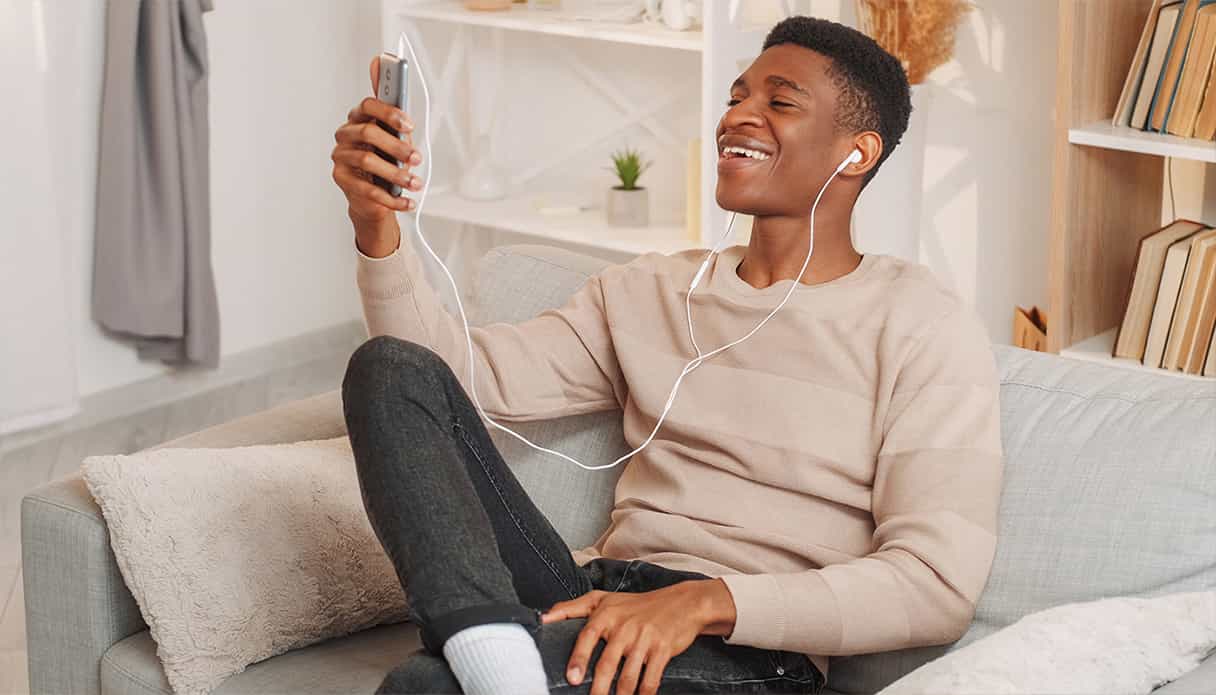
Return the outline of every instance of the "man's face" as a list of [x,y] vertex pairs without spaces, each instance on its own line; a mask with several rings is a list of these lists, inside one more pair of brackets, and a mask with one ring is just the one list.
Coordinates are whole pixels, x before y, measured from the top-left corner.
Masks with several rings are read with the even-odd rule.
[[[716,200],[721,208],[748,214],[793,216],[808,214],[819,188],[851,148],[842,143],[834,121],[838,90],[827,73],[831,61],[820,53],[792,44],[780,44],[764,51],[732,85],[728,108],[717,128],[718,154]],[[751,155],[725,151],[736,146],[752,151]]]

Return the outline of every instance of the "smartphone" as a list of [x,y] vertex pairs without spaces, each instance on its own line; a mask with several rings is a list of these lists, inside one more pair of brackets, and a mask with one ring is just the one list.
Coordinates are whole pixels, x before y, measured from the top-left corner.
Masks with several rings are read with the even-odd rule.
[[[395,106],[403,111],[406,110],[407,96],[408,60],[386,51],[380,54],[377,98],[381,101]],[[400,197],[405,189],[396,183],[374,175],[372,181],[394,197]],[[377,123],[390,134],[401,139],[405,139],[405,135],[386,123],[377,119]],[[404,163],[376,148],[377,155],[401,168]]]

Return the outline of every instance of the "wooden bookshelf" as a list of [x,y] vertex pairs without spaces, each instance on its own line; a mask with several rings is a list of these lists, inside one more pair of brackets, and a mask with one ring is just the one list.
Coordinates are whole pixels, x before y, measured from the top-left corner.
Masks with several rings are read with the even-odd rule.
[[1176,155],[1171,140],[1130,146],[1124,133],[1102,133],[1105,137],[1087,137],[1101,121],[1110,122],[1150,7],[1150,0],[1059,0],[1058,53],[1048,280],[1048,352],[1068,354],[1068,349],[1114,328],[1121,322],[1139,239],[1160,226],[1163,188],[1163,154]]

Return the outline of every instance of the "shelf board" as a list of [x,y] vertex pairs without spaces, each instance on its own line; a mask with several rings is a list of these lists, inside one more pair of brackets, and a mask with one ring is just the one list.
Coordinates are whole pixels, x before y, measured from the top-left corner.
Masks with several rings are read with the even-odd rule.
[[1060,351],[1061,356],[1082,360],[1100,363],[1126,369],[1156,374],[1162,374],[1179,378],[1212,382],[1216,381],[1216,377],[1206,377],[1184,373],[1184,372],[1146,366],[1139,361],[1126,358],[1117,358],[1112,356],[1116,330],[1113,328],[1082,341]]
[[452,192],[429,194],[422,211],[423,215],[600,249],[636,254],[641,254],[653,251],[668,254],[691,248],[702,248],[702,243],[687,239],[684,224],[654,223],[646,227],[615,227],[607,224],[602,209],[593,209],[573,214],[549,215],[537,212],[530,198],[509,198],[493,201],[468,200]]
[[703,50],[702,31],[674,31],[655,24],[643,22],[630,23],[578,20],[572,14],[558,10],[541,10],[514,6],[507,10],[493,11],[474,11],[465,9],[459,0],[433,0],[428,2],[396,4],[391,11],[393,15],[415,19],[426,19],[481,26],[597,40],[697,51]]
[[1148,132],[1124,126],[1116,126],[1108,119],[1079,128],[1069,129],[1069,142],[1075,144],[1168,157],[1187,159],[1216,163],[1216,142],[1192,138],[1185,138],[1153,132]]

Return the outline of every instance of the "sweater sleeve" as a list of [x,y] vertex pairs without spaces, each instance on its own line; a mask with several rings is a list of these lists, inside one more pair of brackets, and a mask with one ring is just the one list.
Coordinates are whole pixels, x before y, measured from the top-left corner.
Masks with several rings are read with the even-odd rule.
[[[476,394],[487,415],[505,421],[529,421],[617,408],[624,383],[608,328],[599,276],[593,276],[562,305],[518,324],[497,323],[481,327],[470,326],[476,381]],[[369,337],[390,335],[424,345],[441,356],[469,392],[468,346],[462,322],[450,314],[428,282],[419,256],[407,239],[391,255],[373,259],[354,247],[357,258],[356,278]]]
[[1003,470],[999,404],[999,379],[985,328],[969,308],[956,308],[915,341],[897,374],[885,419],[872,489],[871,507],[875,523],[871,555],[817,569],[791,573],[722,576],[736,604],[737,624],[725,643],[824,655],[849,655],[954,642],[968,630],[995,556],[997,519]]

